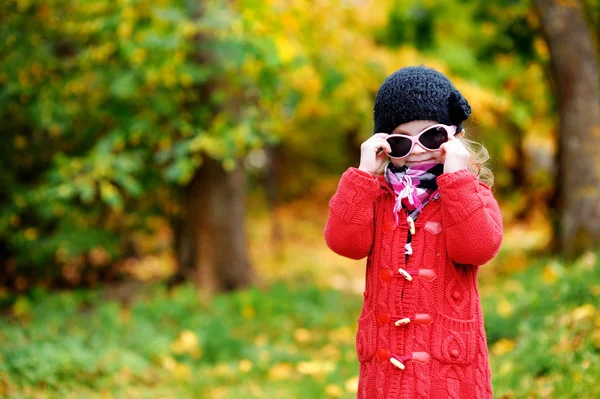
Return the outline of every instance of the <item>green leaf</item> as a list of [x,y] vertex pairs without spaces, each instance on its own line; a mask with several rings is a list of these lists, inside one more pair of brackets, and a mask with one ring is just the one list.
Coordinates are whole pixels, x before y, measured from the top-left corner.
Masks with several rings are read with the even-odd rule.
[[105,180],[100,182],[100,191],[102,200],[112,208],[115,209],[123,207],[123,203],[122,198],[118,190],[111,182]]

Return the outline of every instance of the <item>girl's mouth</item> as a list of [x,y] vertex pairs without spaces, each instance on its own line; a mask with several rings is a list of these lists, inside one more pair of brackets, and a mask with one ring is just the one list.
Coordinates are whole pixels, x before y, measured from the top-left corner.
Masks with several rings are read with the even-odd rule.
[[431,159],[426,159],[428,160],[414,161],[408,161],[405,163],[413,165],[422,164],[431,163],[435,163],[435,160]]

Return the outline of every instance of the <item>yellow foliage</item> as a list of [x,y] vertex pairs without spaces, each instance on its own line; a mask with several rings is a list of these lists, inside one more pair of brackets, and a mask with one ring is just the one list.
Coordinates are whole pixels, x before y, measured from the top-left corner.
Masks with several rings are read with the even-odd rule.
[[342,396],[343,396],[344,392],[342,388],[338,385],[332,384],[330,384],[325,387],[325,394],[329,397],[338,398]]
[[242,311],[241,313],[243,318],[249,320],[247,319],[251,319],[255,317],[256,313],[255,308],[250,305],[245,305],[242,307]]
[[505,354],[513,350],[515,346],[515,341],[513,340],[503,338],[499,340],[493,345],[491,350],[494,355],[500,356]]
[[170,347],[173,353],[178,354],[189,354],[195,359],[200,358],[202,354],[201,350],[199,346],[199,341],[197,335],[193,332],[189,330],[185,330],[180,333],[178,338],[172,343]]
[[551,284],[555,282],[558,278],[558,274],[552,264],[549,264],[544,267],[542,274],[542,280],[547,283]]
[[287,63],[293,60],[296,56],[300,54],[300,50],[298,45],[296,43],[285,37],[279,36],[275,40],[277,50],[279,58],[282,62]]
[[272,381],[287,380],[291,378],[294,373],[293,367],[288,363],[277,363],[268,371],[267,378]]
[[593,344],[596,349],[600,349],[600,327],[596,327],[592,334],[591,339]]
[[293,334],[294,338],[298,343],[303,344],[310,342],[312,339],[312,335],[310,331],[302,328],[298,329],[296,329]]
[[514,310],[513,306],[510,302],[505,299],[503,299],[497,303],[497,313],[504,318],[508,318],[512,315]]
[[346,390],[351,393],[356,393],[358,390],[358,375],[347,380],[344,385]]
[[253,364],[250,360],[246,359],[242,359],[238,364],[238,369],[243,373],[247,373],[253,368]]
[[351,328],[347,326],[343,326],[329,332],[329,339],[334,342],[339,343],[344,343],[349,344],[353,342],[355,338],[354,334]]
[[510,361],[505,361],[500,365],[500,369],[498,370],[501,372],[499,373],[504,375],[510,373],[512,370],[514,366],[512,362]]
[[33,227],[26,229],[24,233],[25,238],[29,241],[33,241],[37,239],[39,235],[39,233],[37,229]]
[[593,305],[588,303],[581,306],[575,309],[572,313],[573,321],[577,322],[588,321],[592,321],[596,315],[596,309]]
[[318,376],[322,376],[327,374],[334,370],[335,366],[333,362],[329,361],[314,360],[314,361],[299,362],[297,366],[297,370],[302,374],[307,375]]

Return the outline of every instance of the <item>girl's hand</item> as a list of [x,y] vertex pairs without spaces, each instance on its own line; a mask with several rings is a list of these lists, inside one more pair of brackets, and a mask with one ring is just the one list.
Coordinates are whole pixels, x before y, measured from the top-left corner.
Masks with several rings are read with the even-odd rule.
[[[361,153],[360,164],[358,169],[374,175],[379,168],[387,158],[387,154],[391,152],[391,148],[389,144],[385,139],[390,135],[386,133],[376,133],[364,142],[361,145]],[[379,149],[383,150],[378,154]]]
[[451,173],[468,167],[470,154],[460,140],[453,136],[452,135],[447,142],[441,145],[440,152],[444,158],[444,173]]

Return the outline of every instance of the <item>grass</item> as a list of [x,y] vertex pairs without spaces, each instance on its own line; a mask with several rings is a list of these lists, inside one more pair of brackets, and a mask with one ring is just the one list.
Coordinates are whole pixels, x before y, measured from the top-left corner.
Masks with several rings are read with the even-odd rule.
[[[101,291],[49,293],[39,290],[19,299],[12,307],[12,316],[0,320],[0,395],[9,398],[312,398],[351,398],[355,397],[357,369],[354,350],[355,319],[361,303],[361,296],[330,288],[318,288],[301,280],[293,282],[278,282],[262,290],[256,288],[217,297],[210,303],[204,302],[192,286],[183,286],[170,293],[160,285],[147,287],[129,307],[106,299]],[[541,262],[494,285],[493,290],[481,286],[496,398],[598,398],[600,393],[597,377],[600,373],[600,274],[596,257],[590,256],[567,266],[556,261]]]

